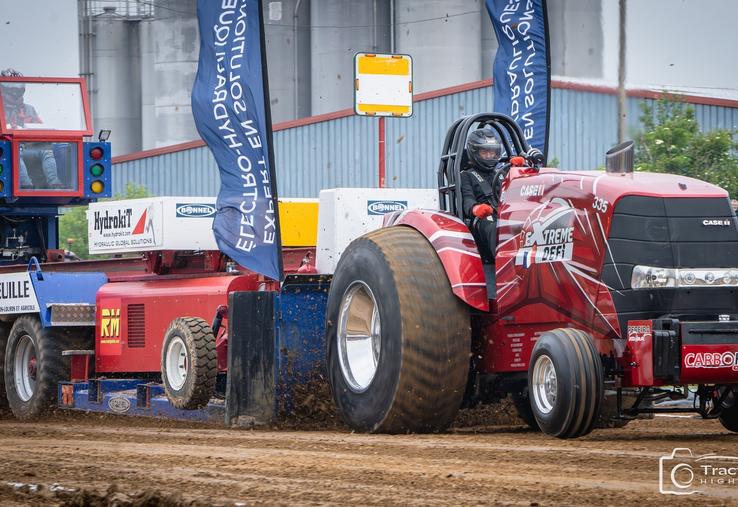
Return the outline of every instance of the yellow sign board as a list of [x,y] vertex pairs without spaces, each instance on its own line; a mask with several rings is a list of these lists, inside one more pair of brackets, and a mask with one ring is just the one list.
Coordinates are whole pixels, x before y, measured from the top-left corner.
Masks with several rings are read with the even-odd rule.
[[412,58],[408,55],[377,54],[369,53],[356,53],[355,58],[354,74],[355,96],[355,113],[358,115],[375,116],[408,117],[412,115],[413,92],[412,79]]

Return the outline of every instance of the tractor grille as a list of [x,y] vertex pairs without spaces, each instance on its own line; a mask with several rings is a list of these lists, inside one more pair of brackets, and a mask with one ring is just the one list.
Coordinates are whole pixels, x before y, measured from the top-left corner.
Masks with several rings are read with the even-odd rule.
[[[631,276],[635,265],[669,268],[725,268],[738,267],[738,222],[727,199],[717,198],[667,198],[628,196],[621,199],[616,205],[609,236],[609,249],[603,268],[602,281],[612,288],[611,292],[620,321],[621,329],[625,329],[628,320],[649,319],[668,315],[685,319],[710,317],[715,319],[718,314],[738,314],[738,289],[729,287],[644,289],[631,290]],[[717,226],[705,225],[705,220],[731,221],[733,226]]]
[[145,304],[132,304],[127,306],[127,328],[128,348],[145,348]]

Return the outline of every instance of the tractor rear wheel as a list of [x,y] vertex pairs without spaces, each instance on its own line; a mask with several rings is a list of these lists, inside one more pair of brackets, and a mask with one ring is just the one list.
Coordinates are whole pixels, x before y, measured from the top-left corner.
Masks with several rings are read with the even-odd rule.
[[216,351],[216,341],[210,325],[203,319],[195,317],[184,317],[174,319],[166,332],[162,349],[161,371],[166,394],[173,406],[179,409],[197,409],[207,405],[214,391],[218,371]]
[[591,432],[599,416],[604,390],[603,370],[601,360],[591,337],[584,332],[574,329],[557,329],[543,334],[534,347],[530,362],[528,375],[529,389],[533,414],[539,426],[544,433],[561,438],[576,438]]
[[451,424],[461,403],[468,377],[471,334],[470,317],[467,308],[453,293],[441,262],[430,244],[419,232],[403,225],[374,231],[355,240],[344,250],[335,272],[328,297],[326,331],[329,383],[340,414],[348,426],[357,431],[394,433],[442,431]]
[[59,329],[43,328],[37,316],[25,315],[18,318],[13,325],[8,337],[4,363],[5,367],[4,375],[8,404],[14,416],[20,420],[31,420],[39,417],[57,405],[58,382],[69,378],[69,363],[60,353],[68,347],[69,337]]

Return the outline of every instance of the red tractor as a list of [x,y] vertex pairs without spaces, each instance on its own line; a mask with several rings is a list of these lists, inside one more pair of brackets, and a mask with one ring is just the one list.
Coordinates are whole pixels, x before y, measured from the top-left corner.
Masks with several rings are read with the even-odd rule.
[[[601,417],[607,393],[616,419],[626,421],[644,413],[682,411],[719,419],[727,429],[738,432],[738,224],[725,191],[708,183],[680,176],[633,172],[633,143],[626,143],[607,152],[607,171],[565,171],[539,167],[540,154],[528,146],[521,130],[510,117],[489,113],[465,117],[454,123],[446,136],[438,172],[440,210],[406,210],[386,216],[385,226],[352,242],[341,257],[330,288],[327,316],[328,374],[335,400],[345,422],[354,430],[374,432],[422,432],[443,430],[451,424],[460,406],[493,401],[511,393],[519,414],[532,426],[561,439],[589,434]],[[488,124],[500,134],[507,155],[497,170],[502,181],[498,214],[498,244],[494,264],[484,264],[461,209],[460,174],[468,165],[465,147],[468,132]],[[667,400],[685,400],[692,396],[694,404],[659,404]]]

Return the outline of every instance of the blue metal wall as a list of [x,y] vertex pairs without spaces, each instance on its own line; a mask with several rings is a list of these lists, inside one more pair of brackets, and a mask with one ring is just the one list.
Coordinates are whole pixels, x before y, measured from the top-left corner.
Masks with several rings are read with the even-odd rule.
[[[279,194],[285,197],[316,197],[322,188],[375,186],[377,182],[378,151],[377,146],[378,131],[376,118],[353,116],[274,132],[274,138]],[[413,118],[405,119],[386,119],[386,181],[388,187],[433,187],[436,183],[436,171],[442,142],[449,125],[460,116],[488,110],[493,102],[491,86],[416,102]],[[593,169],[603,165],[605,151],[615,144],[617,137],[617,99],[615,95],[556,88],[552,92],[552,104],[549,159],[558,158],[560,167],[571,169]],[[215,196],[219,187],[217,168],[208,149],[202,147],[184,151],[115,164],[114,170],[114,191],[122,193],[128,181],[144,186],[154,195]],[[738,129],[738,109],[695,104],[697,121],[703,130]],[[640,105],[644,99],[628,98],[629,128],[632,134],[639,130]]]

